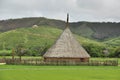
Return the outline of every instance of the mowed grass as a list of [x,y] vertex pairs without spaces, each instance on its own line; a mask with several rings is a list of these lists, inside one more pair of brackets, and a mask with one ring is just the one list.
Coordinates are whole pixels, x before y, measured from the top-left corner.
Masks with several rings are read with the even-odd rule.
[[116,66],[29,66],[13,65],[0,65],[0,80],[120,80],[120,75],[119,77],[120,71],[120,67]]

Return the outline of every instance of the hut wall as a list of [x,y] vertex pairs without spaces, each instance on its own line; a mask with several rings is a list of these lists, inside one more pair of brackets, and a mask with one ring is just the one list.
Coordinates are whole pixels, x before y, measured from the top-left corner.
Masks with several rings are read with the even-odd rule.
[[65,61],[68,62],[66,61],[71,62],[88,62],[89,60],[89,58],[54,58],[48,57],[43,59],[45,60],[43,61],[47,61],[54,62],[59,61],[60,62]]

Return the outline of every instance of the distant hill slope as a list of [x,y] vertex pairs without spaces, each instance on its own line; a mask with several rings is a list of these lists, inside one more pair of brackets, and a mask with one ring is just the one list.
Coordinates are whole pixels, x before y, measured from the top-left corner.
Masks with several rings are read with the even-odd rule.
[[[99,40],[103,40],[108,38],[112,38],[120,36],[120,23],[109,23],[111,22],[106,23],[92,22],[72,22],[71,24],[70,22],[70,27],[72,32],[85,37]],[[17,28],[21,28],[30,27],[34,25],[43,26],[58,27],[56,28],[64,29],[65,27],[65,22],[60,20],[50,19],[49,19],[42,17],[36,17],[32,18],[28,18],[16,19],[4,20],[0,21],[0,32],[2,32],[16,29]]]
[[63,28],[65,24],[65,22],[63,21],[51,19],[48,19],[43,17],[37,18],[38,17],[34,18],[36,17],[32,18],[28,18],[14,19],[4,20],[0,21],[0,31],[5,31],[12,30],[18,28],[31,27],[34,25],[42,26],[40,25],[44,26],[42,25],[46,26],[57,27]]
[[43,26],[45,27],[31,28],[22,28],[9,31],[1,33],[0,36],[0,50],[7,49],[11,49],[17,46],[18,44],[23,43],[24,43],[25,47],[28,48],[40,46],[49,45],[53,44],[54,40],[55,41],[62,31],[62,30],[54,28]]
[[[17,47],[16,46],[17,44],[24,43],[25,47],[28,48],[38,47],[42,46],[40,47],[47,46],[51,46],[56,40],[62,32],[62,30],[55,28],[53,28],[49,26],[41,26],[37,28],[22,28],[9,31],[1,33],[0,36],[0,50],[8,49],[7,50]],[[84,44],[91,43],[99,45],[103,45],[102,43],[92,40],[85,38],[81,36],[75,35],[79,42],[80,40],[81,44]]]

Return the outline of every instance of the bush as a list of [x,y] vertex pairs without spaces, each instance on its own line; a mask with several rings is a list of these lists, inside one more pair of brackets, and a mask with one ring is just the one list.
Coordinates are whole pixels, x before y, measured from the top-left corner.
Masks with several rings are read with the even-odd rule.
[[90,43],[92,44],[86,44],[82,46],[87,50],[87,51],[90,55],[92,57],[104,57],[105,55],[103,53],[103,49],[106,47],[104,46],[94,44]]
[[1,50],[0,52],[0,56],[11,56],[11,50]]
[[114,57],[119,57],[120,59],[120,47],[116,49],[114,55]]

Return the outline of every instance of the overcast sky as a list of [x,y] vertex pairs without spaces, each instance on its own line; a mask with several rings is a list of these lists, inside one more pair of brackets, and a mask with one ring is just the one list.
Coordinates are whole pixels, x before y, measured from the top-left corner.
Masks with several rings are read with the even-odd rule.
[[99,21],[103,21],[120,22],[120,0],[0,0],[0,20],[5,19],[14,18],[31,17],[44,17],[58,19],[62,20],[66,20],[66,13],[69,13],[70,15],[70,21],[74,22],[79,21],[94,21],[98,22]]

